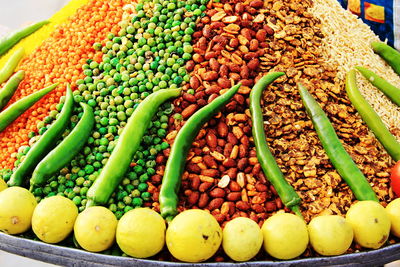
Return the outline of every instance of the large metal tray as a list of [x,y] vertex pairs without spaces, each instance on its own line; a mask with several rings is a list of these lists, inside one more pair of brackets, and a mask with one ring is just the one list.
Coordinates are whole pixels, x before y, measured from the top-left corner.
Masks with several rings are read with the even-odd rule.
[[[87,267],[114,266],[128,267],[137,266],[143,267],[178,266],[221,267],[232,266],[232,263],[202,263],[194,264],[138,259],[126,257],[119,257],[87,252],[82,250],[59,246],[8,235],[0,232],[0,249],[15,254],[49,263],[65,266],[83,266]],[[380,249],[332,257],[322,257],[310,258],[287,261],[254,261],[242,263],[236,263],[233,265],[242,267],[275,266],[380,266],[386,263],[400,259],[400,244],[393,244]]]

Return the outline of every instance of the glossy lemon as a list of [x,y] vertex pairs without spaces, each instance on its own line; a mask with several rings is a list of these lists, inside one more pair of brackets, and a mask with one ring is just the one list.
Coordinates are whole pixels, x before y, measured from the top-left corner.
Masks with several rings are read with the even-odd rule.
[[113,213],[108,209],[104,207],[98,206],[92,206],[94,207],[89,207],[79,214],[75,222],[74,227],[74,234],[77,241],[81,247],[88,251],[94,252],[98,252],[103,251],[109,248],[114,242],[116,233],[116,229],[118,221]]
[[161,251],[165,243],[165,233],[166,227],[164,219],[162,218],[160,214],[148,208],[136,208],[123,215],[118,223],[116,233],[116,240],[121,250],[132,257],[143,258],[151,257]]
[[363,247],[376,249],[380,247],[385,243],[389,236],[391,225],[389,216],[386,210],[378,202],[372,201],[359,201],[351,206],[346,215],[346,219],[352,227],[354,232],[354,238],[357,243]]
[[35,197],[27,189],[20,187],[9,187],[0,192],[0,231],[2,231],[11,234],[17,234],[22,233],[28,230],[31,226],[31,220],[33,212],[37,204]]
[[293,214],[287,213],[279,213],[272,216],[265,221],[262,227],[262,229],[264,240],[264,248],[268,254],[278,259],[291,259],[299,256],[306,250],[309,240],[307,226],[303,219]]
[[57,243],[65,239],[72,231],[78,214],[78,210],[75,204],[68,198],[61,196],[52,196],[41,201],[35,209],[32,218],[32,228],[37,237],[41,240],[47,243]]
[[201,262],[206,260],[213,256],[220,246],[222,241],[222,230],[215,218],[209,213],[203,210],[197,209],[191,209],[183,212],[176,216],[169,225],[166,234],[166,243],[169,250],[174,257],[182,261],[189,262]]

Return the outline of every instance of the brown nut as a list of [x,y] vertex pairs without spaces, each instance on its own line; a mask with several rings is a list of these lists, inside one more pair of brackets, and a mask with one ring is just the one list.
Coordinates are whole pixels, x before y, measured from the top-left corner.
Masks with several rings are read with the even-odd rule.
[[241,190],[241,188],[239,184],[235,181],[231,181],[229,185],[229,189],[234,192],[240,192]]
[[256,35],[256,39],[260,42],[264,42],[266,38],[267,34],[266,30],[262,29],[261,29],[257,31]]
[[257,39],[252,39],[250,42],[249,46],[249,50],[252,51],[257,51],[257,50],[259,47],[259,43]]
[[[186,93],[184,93],[182,97],[183,97],[183,99],[191,103],[195,103],[196,101],[196,97],[195,99],[194,95]],[[198,88],[194,88],[193,87],[191,88],[196,89]],[[193,75],[192,78],[194,77],[195,78]]]
[[[209,72],[205,72],[202,76],[203,80],[208,81],[212,81],[217,79],[218,77],[218,73],[215,71],[207,71]],[[258,59],[257,60],[258,62]],[[257,66],[258,68],[258,65]]]
[[215,148],[217,145],[217,138],[215,134],[209,132],[206,136],[206,141],[208,146],[212,148]]
[[[215,219],[216,219],[219,224],[223,223],[226,219],[226,215],[224,214],[218,213],[220,214],[215,214],[213,215]],[[223,258],[217,261],[217,260],[216,258],[216,262],[223,261],[225,260]]]
[[243,201],[239,201],[237,202],[236,203],[236,208],[242,211],[246,211],[250,209],[250,206],[248,202]]
[[219,209],[222,205],[224,203],[224,199],[222,198],[215,198],[211,200],[208,206],[208,209],[211,210]]
[[204,182],[200,184],[199,189],[200,192],[205,192],[214,185],[212,184],[214,183],[208,182]]
[[193,76],[191,76],[189,83],[190,83],[190,87],[195,90],[200,86],[200,82],[197,77]]
[[220,175],[220,174],[219,170],[215,169],[205,169],[201,171],[201,175],[207,176],[215,178]]
[[186,165],[186,169],[190,172],[193,173],[200,174],[201,170],[201,169],[197,164],[189,163]]
[[220,65],[216,59],[214,58],[210,58],[209,63],[209,67],[210,65],[211,70],[216,71],[218,71],[220,69]]
[[210,191],[210,196],[216,198],[223,198],[225,195],[225,191],[222,189],[217,187]]
[[214,51],[208,51],[210,52],[206,52],[206,54],[204,56],[205,60],[209,60],[213,58],[214,60],[218,55],[218,53]]
[[256,70],[258,67],[260,63],[258,58],[254,58],[252,59],[247,63],[247,67],[251,70]]
[[236,169],[238,168],[231,168],[227,170],[226,174],[232,179],[236,179],[238,170]]
[[232,192],[228,193],[226,197],[227,199],[227,200],[236,202],[237,201],[241,198],[241,193],[239,192]]
[[196,175],[192,178],[191,183],[191,189],[194,190],[198,190],[200,185],[200,180],[199,176]]
[[225,122],[219,122],[217,126],[217,132],[219,136],[223,138],[227,137],[229,129]]
[[209,201],[209,195],[208,197],[207,193],[202,193],[199,198],[198,205],[199,208],[203,208],[207,206]]
[[200,193],[198,192],[192,192],[188,197],[187,199],[189,204],[192,205],[198,204],[196,203],[198,202],[200,197]]
[[255,188],[258,192],[264,192],[268,190],[268,187],[265,185],[260,183],[256,183]]
[[192,104],[190,105],[181,112],[181,114],[184,119],[186,119],[192,115],[197,109],[197,105],[196,104]]
[[237,163],[236,163],[234,159],[230,158],[226,158],[223,162],[223,164],[222,162],[223,166],[228,168],[235,167]]
[[229,88],[231,87],[231,83],[228,79],[224,77],[219,77],[221,78],[218,78],[217,82],[220,87],[223,88]]
[[249,6],[255,8],[262,8],[264,4],[265,3],[261,0],[254,0],[250,2]]

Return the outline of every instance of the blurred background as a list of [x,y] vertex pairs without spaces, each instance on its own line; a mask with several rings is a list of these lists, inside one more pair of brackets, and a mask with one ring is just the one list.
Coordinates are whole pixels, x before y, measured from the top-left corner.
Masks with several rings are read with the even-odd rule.
[[49,18],[57,11],[70,1],[68,0],[6,0],[0,0],[0,24],[4,28],[15,29],[26,23],[42,20]]

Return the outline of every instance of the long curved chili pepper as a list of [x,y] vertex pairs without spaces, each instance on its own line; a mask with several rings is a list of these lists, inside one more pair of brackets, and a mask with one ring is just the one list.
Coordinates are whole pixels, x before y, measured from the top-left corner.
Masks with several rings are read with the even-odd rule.
[[384,79],[382,78],[372,71],[365,68],[364,67],[356,66],[355,68],[373,85],[381,91],[390,99],[397,105],[400,106],[400,88],[397,87],[391,84]]
[[68,125],[70,121],[74,103],[73,94],[69,84],[67,84],[66,91],[66,97],[65,102],[61,111],[57,119],[49,128],[31,148],[26,156],[24,160],[13,173],[8,183],[11,186],[21,186],[26,179],[32,172],[40,161],[52,150],[58,141]]
[[298,84],[301,97],[307,113],[311,119],[322,145],[335,168],[350,188],[358,200],[369,200],[378,201],[378,198],[363,174],[346,151],[340,141],[333,127],[325,113],[313,97],[303,85]]
[[0,56],[4,54],[16,44],[21,40],[26,37],[35,32],[45,25],[49,23],[49,21],[48,20],[44,20],[31,25],[24,28],[11,33],[7,35],[0,40]]
[[196,112],[190,117],[178,133],[171,148],[170,154],[167,161],[159,196],[160,210],[162,216],[169,221],[178,213],[177,209],[178,201],[178,194],[181,180],[181,176],[184,170],[187,155],[191,147],[192,143],[202,126],[228,102],[236,93],[242,85],[239,83],[231,88],[222,95],[214,99],[213,101]]
[[378,115],[361,94],[357,86],[355,70],[352,70],[347,73],[346,78],[346,89],[348,96],[351,101],[353,105],[357,110],[360,115],[369,128],[374,134],[379,141],[384,147],[391,157],[396,161],[400,160],[400,144],[387,128]]
[[87,103],[80,103],[83,109],[83,114],[80,120],[67,137],[60,142],[54,149],[41,160],[34,170],[30,182],[30,188],[31,192],[35,186],[44,184],[47,180],[61,169],[72,160],[83,147],[87,141],[90,135],[95,123],[94,113],[92,108]]
[[25,72],[23,71],[19,71],[13,75],[6,83],[3,88],[0,89],[0,110],[2,110],[7,104],[11,98],[14,94],[20,83],[24,78],[25,76]]
[[44,88],[29,95],[23,98],[9,106],[9,107],[0,113],[0,132],[1,132],[10,124],[16,119],[23,113],[48,93],[53,90],[58,86],[58,83],[57,83],[45,88]]
[[12,54],[3,67],[0,71],[0,84],[1,84],[10,78],[10,77],[13,73],[15,69],[16,68],[23,57],[25,53],[24,50],[24,48],[19,48],[19,49],[15,51],[16,52]]
[[372,42],[371,45],[375,53],[379,54],[393,69],[399,76],[400,74],[400,52],[388,45],[384,43],[380,42]]
[[135,153],[139,147],[143,136],[149,127],[151,120],[158,110],[159,106],[167,100],[179,96],[181,91],[180,89],[163,89],[153,93],[144,99],[135,110],[129,119],[119,138],[116,146],[112,152],[110,157],[97,178],[87,192],[87,207],[99,204],[106,204],[110,197],[117,187],[123,178],[130,164]]
[[250,110],[252,117],[252,132],[256,149],[257,157],[264,172],[267,178],[274,187],[285,206],[289,208],[299,216],[302,217],[299,206],[301,199],[292,186],[288,183],[270,150],[266,141],[266,137],[264,129],[264,122],[260,103],[263,90],[267,88],[268,85],[284,74],[283,72],[274,72],[263,77],[258,81],[252,89],[250,95]]

